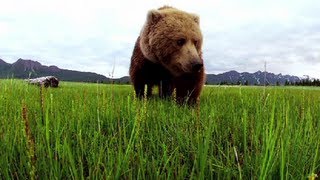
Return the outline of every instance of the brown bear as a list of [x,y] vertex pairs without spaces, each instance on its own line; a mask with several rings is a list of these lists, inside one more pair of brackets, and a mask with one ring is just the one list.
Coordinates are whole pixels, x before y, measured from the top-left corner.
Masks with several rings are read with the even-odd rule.
[[199,18],[197,15],[185,12],[171,7],[165,6],[156,10],[152,10],[148,12],[146,21],[136,42],[131,59],[131,63],[129,73],[137,97],[144,97],[145,84],[147,87],[146,95],[151,97],[153,86],[159,86],[159,96],[166,98],[171,96],[176,89],[176,101],[180,104],[186,103],[191,104],[195,104],[198,100],[205,80],[205,76],[202,55],[202,45],[203,39],[199,24]]

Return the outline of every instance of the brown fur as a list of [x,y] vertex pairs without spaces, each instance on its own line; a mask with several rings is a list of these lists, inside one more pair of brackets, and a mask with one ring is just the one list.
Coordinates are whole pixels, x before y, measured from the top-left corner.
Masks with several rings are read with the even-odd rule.
[[159,95],[162,97],[170,97],[175,89],[178,103],[184,103],[193,104],[197,102],[201,92],[204,82],[204,72],[202,54],[202,35],[199,26],[199,17],[195,15],[171,7],[165,6],[156,10],[149,11],[146,22],[136,42],[131,59],[130,72],[130,77],[138,97],[143,97],[145,85],[147,85],[147,96],[151,96],[152,92],[152,87],[156,85],[159,86]]

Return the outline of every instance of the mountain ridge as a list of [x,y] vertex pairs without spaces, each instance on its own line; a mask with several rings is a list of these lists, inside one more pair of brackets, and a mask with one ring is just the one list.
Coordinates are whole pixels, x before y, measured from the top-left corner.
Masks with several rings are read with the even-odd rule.
[[4,60],[0,61],[0,78],[18,78],[20,79],[35,78],[43,76],[54,76],[58,78],[63,81],[87,82],[96,82],[107,83],[111,81],[111,79],[99,74],[91,72],[84,72],[64,69],[60,69],[60,68],[54,65],[47,66],[40,63],[40,62],[28,59],[23,59],[19,58],[17,61],[11,64],[7,63]]
[[[19,58],[17,61],[11,64],[4,61],[5,60],[0,59],[0,78],[6,78],[10,77],[27,79],[28,78],[34,78],[42,76],[55,76],[63,81],[89,82],[112,83],[116,83],[127,84],[131,82],[129,76],[123,76],[125,77],[111,79],[103,75],[92,72],[85,72],[65,69],[61,69],[54,65],[46,66],[37,61],[26,59]],[[288,75],[283,75],[282,73],[276,74],[269,72],[265,73],[259,70],[259,71],[253,73],[245,72],[238,72],[234,70],[218,74],[207,74],[206,84],[237,84],[260,85],[264,85],[264,78],[266,75],[266,84],[274,85],[279,84],[283,85],[287,82],[292,83],[300,81],[302,79],[296,76]]]
[[290,83],[294,83],[299,81],[302,79],[297,76],[287,75],[282,75],[282,73],[276,74],[269,72],[263,73],[265,72],[259,71],[253,73],[245,72],[238,72],[233,70],[226,72],[215,75],[216,74],[208,74],[207,77],[207,84],[244,84],[246,83],[250,85],[261,85],[268,84],[273,85],[280,84],[282,85],[286,83],[286,81]]

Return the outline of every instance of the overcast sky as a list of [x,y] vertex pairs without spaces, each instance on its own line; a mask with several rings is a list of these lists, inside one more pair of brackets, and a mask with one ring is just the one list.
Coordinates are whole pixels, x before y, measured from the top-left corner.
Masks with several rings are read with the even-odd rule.
[[56,65],[61,68],[94,72],[108,76],[120,77],[127,75],[131,56],[135,41],[146,18],[147,10],[155,9],[164,5],[170,5],[186,11],[198,14],[200,18],[200,24],[204,37],[203,53],[207,73],[219,73],[232,70],[252,72],[264,69],[264,62],[267,61],[267,70],[271,72],[302,76],[306,74],[320,79],[320,0],[207,0],[195,1],[182,0],[168,1],[116,0],[112,1],[102,0],[90,0],[86,1],[80,0],[0,0],[0,58],[10,63],[14,62],[19,58],[36,60],[45,65]]

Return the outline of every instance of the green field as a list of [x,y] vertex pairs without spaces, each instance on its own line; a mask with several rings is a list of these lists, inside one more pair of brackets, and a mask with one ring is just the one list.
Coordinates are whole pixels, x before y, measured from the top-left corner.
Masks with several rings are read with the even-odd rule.
[[42,89],[36,86],[29,85],[20,80],[0,80],[0,179],[120,179],[276,179],[313,179],[320,171],[320,88],[270,87],[233,87],[215,86],[205,87],[199,107],[191,108],[183,106],[177,106],[173,100],[161,100],[157,98],[139,100],[135,98],[132,86],[73,83],[62,82],[59,88]]

